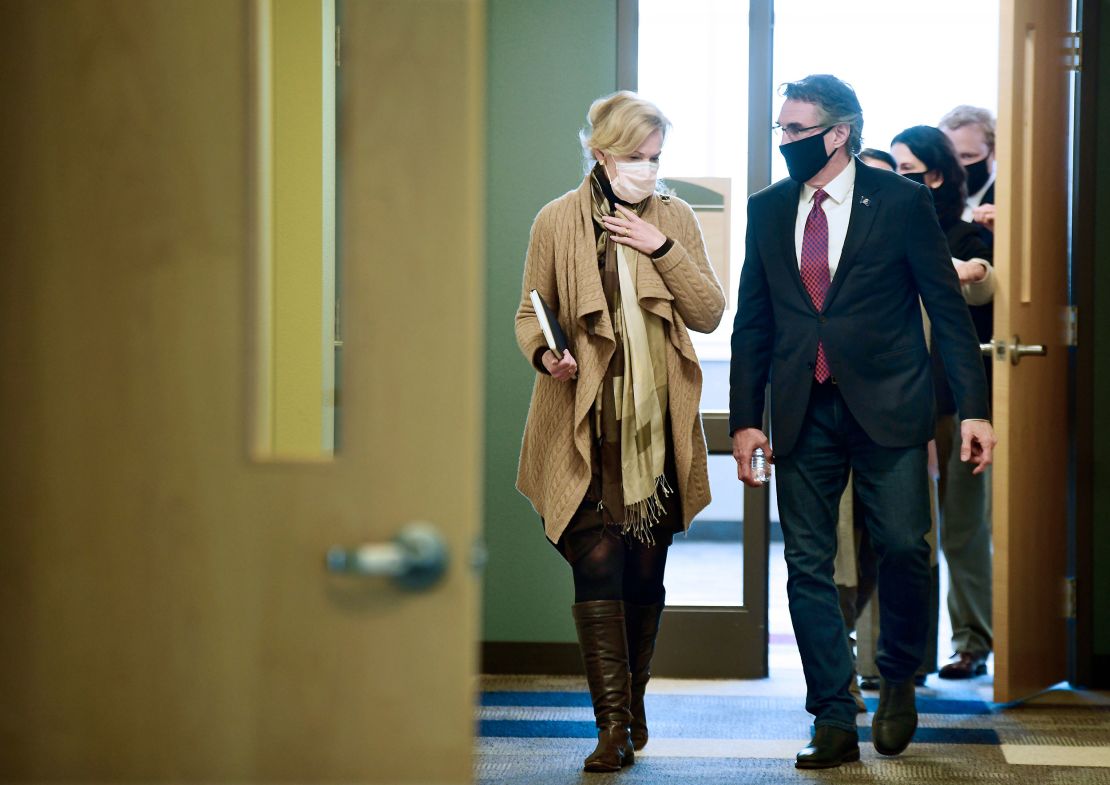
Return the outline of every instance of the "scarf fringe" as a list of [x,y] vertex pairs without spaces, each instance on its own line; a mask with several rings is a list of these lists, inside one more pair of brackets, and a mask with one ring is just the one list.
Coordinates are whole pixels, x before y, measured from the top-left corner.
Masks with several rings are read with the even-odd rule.
[[665,510],[663,499],[668,498],[674,491],[668,483],[665,475],[659,475],[655,481],[655,489],[651,496],[625,507],[625,521],[623,525],[624,533],[649,546],[654,546],[655,540],[651,530],[659,521]]

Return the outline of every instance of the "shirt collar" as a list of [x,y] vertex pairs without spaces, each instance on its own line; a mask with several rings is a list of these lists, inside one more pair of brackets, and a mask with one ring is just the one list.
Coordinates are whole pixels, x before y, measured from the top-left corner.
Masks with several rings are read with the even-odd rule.
[[969,201],[976,199],[981,200],[985,195],[987,190],[995,183],[996,175],[996,168],[993,167],[987,180],[981,188],[976,193],[969,195]]
[[[856,164],[854,156],[851,156],[847,166],[833,179],[823,189],[836,204],[843,204],[853,190],[856,173]],[[804,183],[801,196],[803,204],[811,202],[816,189]]]

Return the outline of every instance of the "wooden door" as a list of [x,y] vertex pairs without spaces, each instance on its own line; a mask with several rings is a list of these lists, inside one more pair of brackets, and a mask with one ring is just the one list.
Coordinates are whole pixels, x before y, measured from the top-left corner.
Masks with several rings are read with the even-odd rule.
[[[344,289],[343,448],[335,458],[296,462],[256,458],[250,449],[255,301],[251,68],[252,5],[221,0],[24,0],[0,10],[0,355],[0,781],[466,782],[470,781],[479,584],[468,563],[480,516],[482,332],[483,12],[480,2],[428,0],[352,3],[345,9],[339,151]],[[401,591],[384,580],[330,575],[323,566],[329,546],[388,541],[411,520],[426,520],[441,531],[451,556],[444,580],[423,593]]]
[[[1065,584],[1067,540],[1065,456],[1067,419],[1067,355],[1064,314],[1067,303],[1067,197],[1070,77],[1063,55],[1071,5],[1065,0],[1001,0],[1000,91],[997,146],[998,172],[995,249],[1000,285],[995,300],[994,420],[1000,443],[993,472],[995,700],[1017,701],[1066,678]],[[1016,357],[1012,344],[1045,345],[1048,355]]]

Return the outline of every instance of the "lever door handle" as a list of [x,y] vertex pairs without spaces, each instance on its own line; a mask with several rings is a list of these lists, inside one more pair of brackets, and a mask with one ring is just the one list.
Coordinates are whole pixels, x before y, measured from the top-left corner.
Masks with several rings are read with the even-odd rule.
[[327,551],[325,562],[327,570],[332,573],[360,576],[377,576],[389,578],[400,587],[412,590],[424,590],[437,583],[445,572],[449,561],[448,548],[435,526],[415,521],[403,527],[392,542],[364,544],[350,548],[335,545]]
[[996,340],[986,343],[980,343],[980,349],[983,355],[988,356],[994,355],[996,361],[1004,361],[1008,355],[1012,365],[1017,366],[1023,356],[1047,356],[1047,346],[1038,344],[1022,344],[1019,337],[1015,335],[1009,344]]
[[1047,350],[1046,346],[1038,344],[1025,345],[1020,343],[1020,338],[1015,335],[1010,346],[1010,357],[1011,363],[1015,366],[1019,364],[1021,357],[1026,356],[1047,356]]

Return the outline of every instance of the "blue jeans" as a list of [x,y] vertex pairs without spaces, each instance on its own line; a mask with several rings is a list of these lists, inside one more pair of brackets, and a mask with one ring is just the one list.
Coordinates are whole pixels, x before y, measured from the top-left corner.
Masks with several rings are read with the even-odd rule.
[[789,605],[807,684],[806,710],[815,716],[815,725],[826,724],[852,731],[856,726],[856,707],[848,689],[853,672],[849,648],[833,576],[838,506],[851,469],[858,500],[877,556],[880,623],[877,663],[880,674],[890,682],[902,682],[913,677],[922,660],[927,636],[930,578],[929,545],[925,538],[930,528],[926,444],[905,448],[885,448],[870,439],[850,412],[834,382],[814,386],[798,441],[791,454],[775,460],[779,512],[785,540]]

